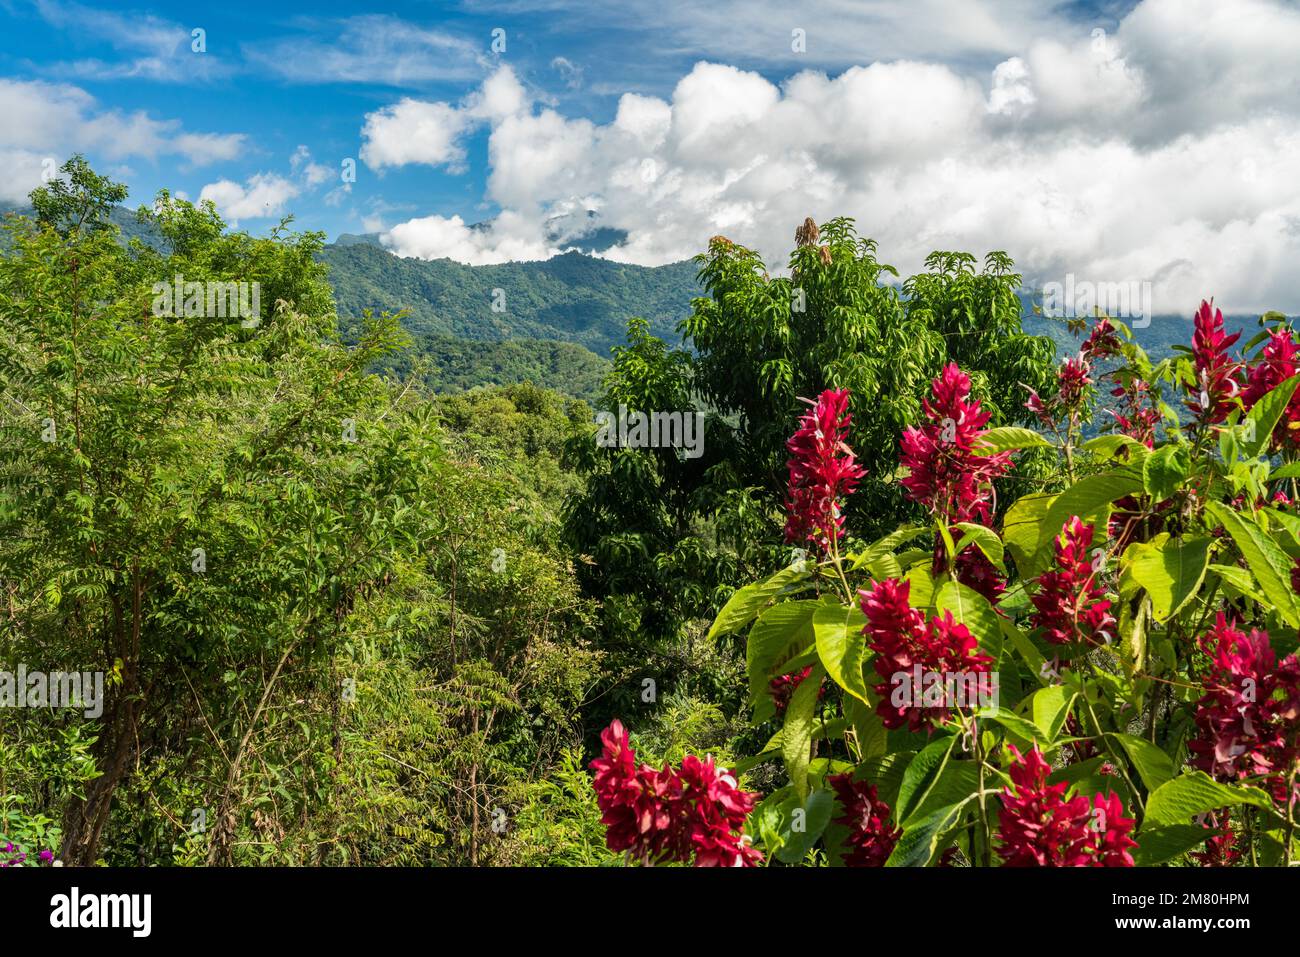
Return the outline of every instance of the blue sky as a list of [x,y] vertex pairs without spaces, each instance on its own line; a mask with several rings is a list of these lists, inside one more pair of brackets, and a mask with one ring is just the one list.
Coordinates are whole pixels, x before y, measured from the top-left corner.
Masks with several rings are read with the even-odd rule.
[[[503,61],[562,114],[606,123],[626,91],[665,97],[699,59],[735,64],[778,81],[803,64],[790,50],[789,21],[812,31],[812,60],[835,72],[859,59],[841,45],[819,52],[818,21],[833,22],[812,4],[806,17],[784,17],[764,27],[763,15],[734,24],[753,36],[740,40],[703,18],[694,30],[689,5],[657,22],[652,12],[587,11],[582,3],[540,2],[391,3],[367,9],[359,3],[149,3],[138,5],[0,0],[7,24],[0,36],[0,69],[6,77],[74,85],[90,94],[102,108],[180,122],[186,131],[244,136],[237,154],[202,162],[175,156],[112,158],[87,150],[93,164],[111,170],[131,187],[133,202],[144,201],[162,186],[197,198],[205,185],[221,179],[242,183],[259,173],[289,175],[292,155],[304,145],[316,164],[338,170],[343,159],[359,157],[363,116],[404,96],[437,101],[459,101]],[[299,193],[284,205],[302,225],[335,234],[418,214],[460,215],[467,223],[490,218],[497,206],[486,194],[488,129],[478,129],[466,137],[466,160],[454,172],[426,167],[388,168],[379,176],[361,164],[351,195],[324,200],[338,179]],[[1114,24],[1114,10],[1082,4],[1062,8],[1081,22]],[[954,59],[996,61],[995,48],[951,50]],[[257,231],[274,217],[244,217],[239,224]],[[505,52],[493,51],[493,30],[505,30]],[[205,30],[203,53],[192,51],[194,28]]]
[[[80,150],[145,202],[161,187],[214,201],[229,221],[256,233],[291,212],[300,226],[337,233],[375,231],[398,254],[481,263],[555,256],[594,222],[628,234],[610,257],[650,265],[687,258],[718,232],[752,246],[779,269],[801,218],[852,215],[899,269],[915,268],[931,248],[1007,249],[1030,278],[1153,282],[1159,306],[1175,310],[1207,293],[1241,309],[1300,307],[1300,168],[1299,9],[1285,0],[1107,0],[1053,4],[1033,0],[725,0],[594,5],[584,0],[366,4],[148,3],[114,5],[57,0],[0,0],[0,201],[15,201],[36,185],[47,162]],[[204,52],[191,50],[195,28],[204,30]],[[355,183],[339,177],[347,160],[355,162]],[[505,51],[492,49],[495,30],[505,30]]]

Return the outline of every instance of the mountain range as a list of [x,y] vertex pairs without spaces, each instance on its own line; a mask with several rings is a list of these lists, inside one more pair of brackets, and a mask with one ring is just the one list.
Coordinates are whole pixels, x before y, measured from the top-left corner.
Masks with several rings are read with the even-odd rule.
[[[701,295],[695,262],[688,261],[657,267],[623,264],[574,250],[548,260],[472,266],[446,259],[426,260],[399,257],[383,247],[377,234],[342,234],[318,255],[328,268],[345,334],[364,310],[405,312],[404,324],[416,342],[414,353],[397,357],[386,364],[396,372],[407,372],[419,358],[426,361],[425,379],[432,388],[448,391],[527,380],[588,401],[597,398],[611,347],[624,343],[627,321],[634,316],[646,319],[655,334],[676,346],[680,341],[675,325],[689,314],[692,298]],[[1134,333],[1154,361],[1170,355],[1174,346],[1191,344],[1191,316],[1155,316],[1148,327]],[[1062,323],[1033,315],[1026,294],[1023,324],[1028,332],[1052,337],[1063,355],[1079,347]],[[156,243],[156,238],[124,207],[111,214],[125,237]],[[1225,316],[1229,331],[1244,330],[1243,343],[1255,333],[1257,316]],[[598,232],[585,237],[579,248],[597,249],[619,238]],[[1,209],[30,215],[30,206]]]

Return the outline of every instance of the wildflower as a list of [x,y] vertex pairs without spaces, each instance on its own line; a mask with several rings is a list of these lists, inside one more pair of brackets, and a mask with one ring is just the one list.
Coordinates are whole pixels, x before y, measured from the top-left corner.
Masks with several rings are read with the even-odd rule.
[[[796,688],[811,674],[812,666],[810,665],[798,672],[793,672],[773,678],[769,684],[769,690],[778,716],[784,714]],[[824,689],[819,688],[818,695],[820,699]]]
[[1135,820],[1124,817],[1122,804],[1116,794],[1096,795],[1091,801],[1081,794],[1066,800],[1067,783],[1046,784],[1051,768],[1035,747],[1024,756],[1012,745],[1013,762],[1008,770],[1013,783],[1001,792],[1002,807],[997,834],[998,852],[1007,866],[1073,867],[1078,866],[1134,866],[1129,850],[1137,844],[1130,836]]
[[1221,780],[1233,781],[1255,776],[1271,776],[1276,786],[1294,765],[1298,754],[1294,739],[1296,723],[1300,718],[1300,664],[1293,653],[1278,664],[1267,633],[1254,629],[1248,635],[1233,626],[1220,611],[1212,630],[1200,640],[1201,648],[1213,659],[1205,680],[1206,693],[1197,701],[1195,721],[1199,733],[1189,744],[1193,765]]
[[1086,360],[1092,360],[1109,357],[1119,354],[1121,343],[1118,333],[1108,317],[1102,317],[1095,324],[1088,338],[1082,346],[1080,356]]
[[926,506],[937,518],[950,524],[966,521],[988,524],[992,513],[993,480],[1006,472],[1011,462],[1011,453],[979,454],[979,441],[991,416],[981,409],[979,401],[969,402],[970,378],[952,362],[932,384],[932,397],[922,401],[928,423],[920,427],[909,426],[901,439],[901,464],[909,469],[909,475],[901,481],[910,499]]
[[593,785],[606,829],[606,846],[651,864],[694,861],[695,866],[751,866],[762,858],[742,833],[744,822],[757,800],[757,795],[739,789],[734,775],[717,767],[712,758],[701,759],[688,754],[678,771],[667,765],[660,771],[647,764],[638,765],[624,726],[616,719],[601,735],[602,755],[589,764],[594,774]]
[[843,814],[833,820],[849,829],[843,861],[846,867],[882,867],[888,859],[902,832],[890,823],[890,806],[878,798],[876,787],[867,781],[854,781],[852,771],[827,777],[827,781],[833,789]]
[[1228,356],[1228,349],[1240,338],[1240,331],[1230,336],[1225,334],[1221,309],[1212,309],[1211,303],[1203,301],[1194,319],[1193,354],[1196,376],[1195,397],[1186,404],[1204,424],[1215,424],[1224,421],[1240,389],[1239,375],[1240,364]]
[[936,702],[928,701],[917,688],[900,703],[894,701],[895,679],[898,674],[912,674],[918,665],[924,675],[985,674],[993,659],[979,652],[977,640],[965,625],[955,621],[950,612],[928,620],[908,603],[910,583],[886,578],[874,586],[871,592],[859,591],[861,607],[868,620],[864,632],[875,655],[873,665],[882,682],[874,688],[880,700],[876,708],[886,728],[895,729],[907,724],[914,731],[948,718],[954,703],[946,699]]
[[1031,598],[1036,610],[1030,620],[1052,644],[1066,644],[1073,641],[1097,638],[1103,643],[1109,643],[1116,621],[1110,611],[1111,603],[1103,598],[1104,592],[1092,567],[1089,551],[1093,540],[1093,526],[1084,524],[1077,515],[1063,525],[1061,534],[1054,540],[1055,567],[1038,577],[1038,592]]
[[846,443],[851,417],[848,410],[849,390],[826,390],[819,396],[812,411],[801,417],[799,428],[786,443],[791,456],[787,463],[789,471],[789,491],[786,503],[787,519],[785,538],[787,543],[813,541],[826,548],[841,536],[843,527],[842,500],[853,492],[866,470],[855,463],[854,453]]

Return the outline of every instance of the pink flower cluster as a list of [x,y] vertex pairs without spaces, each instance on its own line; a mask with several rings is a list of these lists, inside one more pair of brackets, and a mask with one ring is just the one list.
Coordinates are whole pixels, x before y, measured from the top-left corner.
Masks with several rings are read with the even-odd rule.
[[923,673],[945,675],[987,673],[993,659],[979,652],[977,640],[965,625],[954,621],[949,611],[940,618],[928,618],[909,604],[910,582],[884,578],[869,592],[859,591],[861,607],[868,620],[864,632],[875,655],[873,665],[882,682],[873,689],[880,700],[876,708],[886,728],[893,729],[906,725],[914,732],[947,719],[951,713],[950,706],[928,707],[915,697],[899,705],[892,702],[893,680],[897,674],[910,674],[918,664]]
[[1195,721],[1199,733],[1189,744],[1193,765],[1222,780],[1232,781],[1255,776],[1272,776],[1275,797],[1285,801],[1285,781],[1300,755],[1296,740],[1300,710],[1300,664],[1293,653],[1278,663],[1267,633],[1254,629],[1248,635],[1233,626],[1220,611],[1212,630],[1201,639],[1201,647],[1211,659],[1210,669],[1204,680],[1206,692],[1198,701]]
[[1004,788],[1001,797],[1002,808],[997,833],[999,854],[1007,866],[1070,867],[1131,867],[1135,865],[1128,849],[1138,846],[1130,835],[1136,820],[1123,816],[1124,808],[1118,796],[1112,793],[1095,795],[1091,801],[1081,794],[1066,800],[1067,783],[1047,784],[1051,768],[1036,748],[1023,755],[1012,745],[1013,762],[1008,771],[1014,785]]
[[845,842],[847,846],[842,859],[846,867],[882,867],[888,859],[902,832],[890,822],[890,806],[878,798],[876,787],[867,781],[854,781],[852,771],[827,777],[843,813],[832,821],[848,828],[850,833]]
[[[920,428],[908,427],[902,436],[900,462],[910,473],[900,481],[910,499],[926,506],[935,518],[949,525],[962,522],[991,523],[993,510],[993,480],[1004,474],[1011,464],[1011,453],[980,454],[979,443],[991,414],[982,410],[979,401],[969,402],[970,378],[951,362],[932,383],[932,397],[922,401],[928,422]],[[954,570],[958,579],[994,602],[1005,589],[1005,583],[979,549],[960,550]],[[935,563],[940,565],[942,544],[936,543]],[[959,529],[951,532],[955,545],[964,537]]]
[[607,847],[648,864],[683,863],[693,860],[695,866],[754,866],[763,858],[742,833],[744,823],[759,796],[739,789],[731,773],[716,767],[711,757],[702,761],[691,754],[684,758],[679,770],[667,765],[661,770],[638,763],[624,726],[616,719],[602,733],[603,754],[588,765],[594,773],[593,785],[606,829]]
[[939,519],[949,524],[966,521],[988,524],[992,514],[993,490],[992,481],[1005,473],[1011,464],[1011,453],[980,454],[979,441],[991,416],[981,409],[980,401],[969,402],[971,379],[951,362],[932,383],[932,397],[922,401],[927,423],[921,427],[909,426],[904,432],[901,442],[901,463],[911,473],[900,482],[911,500],[923,504]]
[[1239,332],[1229,336],[1225,334],[1222,311],[1213,308],[1210,302],[1203,301],[1194,319],[1193,355],[1196,378],[1192,399],[1186,404],[1203,424],[1217,424],[1225,419],[1241,389],[1240,376],[1241,364],[1230,357],[1227,352],[1240,336]]
[[1072,516],[1054,542],[1055,566],[1038,577],[1038,589],[1031,599],[1036,610],[1031,617],[1031,623],[1042,632],[1045,639],[1054,644],[1067,644],[1079,640],[1108,643],[1113,636],[1116,620],[1110,612],[1111,603],[1103,597],[1105,592],[1092,568],[1092,558],[1089,552],[1093,541],[1094,526],[1084,524],[1078,516]]
[[787,519],[785,538],[787,543],[811,541],[826,549],[841,536],[843,527],[842,500],[853,492],[866,470],[855,463],[854,453],[846,443],[851,417],[848,412],[849,390],[828,390],[819,395],[812,411],[801,417],[799,428],[786,443],[791,456],[787,463],[789,471],[789,489],[786,504]]

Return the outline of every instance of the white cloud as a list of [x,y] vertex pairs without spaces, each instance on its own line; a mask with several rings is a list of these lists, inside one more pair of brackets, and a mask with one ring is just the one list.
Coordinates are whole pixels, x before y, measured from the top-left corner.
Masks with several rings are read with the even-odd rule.
[[48,159],[57,167],[73,152],[86,151],[107,162],[118,162],[133,157],[177,156],[196,166],[233,158],[244,148],[245,135],[184,132],[179,120],[158,120],[142,111],[101,110],[94,97],[76,86],[0,78],[0,115],[6,117],[0,131],[0,199],[16,202],[24,200],[29,191],[42,183],[41,172]]
[[[699,252],[716,232],[759,250],[774,269],[783,266],[803,217],[854,216],[862,232],[878,240],[882,258],[909,273],[934,249],[1007,250],[1030,281],[1049,281],[1070,273],[1097,281],[1149,280],[1159,309],[1184,311],[1210,294],[1227,308],[1300,310],[1300,108],[1300,9],[1268,0],[1145,0],[1109,33],[1083,25],[1025,36],[985,23],[975,31],[978,42],[1008,54],[980,67],[914,58],[853,67],[835,76],[807,69],[777,83],[731,65],[701,62],[682,77],[668,99],[626,93],[608,124],[566,117],[523,91],[509,67],[494,73],[481,92],[454,104],[407,100],[367,117],[364,156],[375,166],[463,164],[465,135],[487,126],[489,167],[486,198],[504,210],[488,230],[472,230],[453,218],[422,217],[392,228],[385,240],[399,254],[491,262],[561,250],[555,221],[585,223],[587,210],[596,210],[598,224],[627,231],[628,241],[608,256],[647,265],[679,260]],[[978,10],[956,17],[979,26]]]
[[313,159],[310,150],[304,145],[299,145],[290,159],[290,166],[293,174],[300,177],[308,188],[313,188],[331,180],[336,176],[336,171],[328,166],[316,163]]
[[284,204],[301,193],[300,187],[290,180],[278,175],[266,173],[256,173],[242,185],[226,178],[204,186],[200,192],[199,201],[211,200],[225,218],[235,224],[242,219],[278,217],[286,211]]
[[396,86],[444,80],[467,80],[477,76],[483,47],[443,31],[426,29],[392,16],[366,14],[340,20],[312,22],[308,34],[243,45],[243,53],[249,62],[294,83],[381,83]]
[[191,27],[143,13],[123,14],[60,0],[37,0],[37,9],[44,20],[55,28],[105,40],[116,50],[128,55],[112,62],[96,59],[84,59],[54,64],[49,71],[59,75],[98,80],[135,79],[190,82],[211,78],[231,72],[229,66],[212,52],[195,52],[192,48]]

